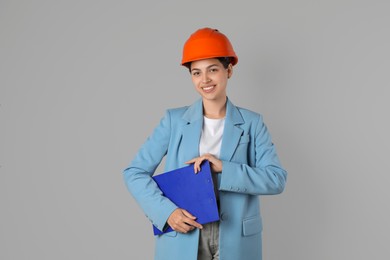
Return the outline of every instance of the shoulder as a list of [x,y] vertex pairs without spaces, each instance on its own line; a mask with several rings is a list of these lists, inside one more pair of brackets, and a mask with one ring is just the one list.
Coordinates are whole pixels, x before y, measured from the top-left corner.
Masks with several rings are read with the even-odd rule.
[[263,118],[262,114],[253,111],[245,108],[240,107],[236,107],[236,108],[239,112],[242,118],[243,122],[241,125],[241,128],[246,129],[250,133],[255,136],[256,136],[260,133],[266,129],[266,125],[263,119]]
[[182,106],[184,107],[171,108],[167,109],[166,112],[172,119],[181,118],[182,118],[182,117],[187,110],[188,110],[189,106]]
[[186,122],[183,118],[186,113],[188,110],[189,106],[185,106],[181,107],[171,108],[166,109],[164,118],[169,121],[171,126],[174,127],[181,125],[184,125]]
[[248,117],[260,117],[263,116],[259,113],[245,108],[239,107],[237,107],[237,108],[243,116]]
[[245,122],[261,122],[262,124],[263,118],[263,117],[260,113],[250,110],[246,108],[241,108],[243,107],[236,106],[237,109]]
[[182,119],[182,121],[187,122],[192,122],[201,118],[203,118],[203,108],[201,99],[198,99],[196,102],[189,106],[185,106],[176,108],[169,109],[168,112],[171,116],[172,118],[177,119]]

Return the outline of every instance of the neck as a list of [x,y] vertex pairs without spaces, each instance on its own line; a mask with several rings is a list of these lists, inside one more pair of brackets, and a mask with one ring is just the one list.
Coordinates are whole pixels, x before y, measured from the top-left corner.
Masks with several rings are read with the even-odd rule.
[[226,98],[217,101],[203,100],[203,114],[208,118],[213,119],[217,119],[225,117],[226,113],[226,104],[227,98],[225,97]]

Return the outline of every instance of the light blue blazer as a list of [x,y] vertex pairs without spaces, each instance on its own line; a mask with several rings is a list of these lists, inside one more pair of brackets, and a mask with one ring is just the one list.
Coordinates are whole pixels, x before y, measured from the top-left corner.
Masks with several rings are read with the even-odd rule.
[[[281,193],[285,186],[287,173],[281,166],[273,144],[261,115],[248,110],[234,106],[228,98],[226,115],[220,157],[223,162],[223,170],[218,176],[217,187],[219,192],[220,206],[220,260],[262,260],[262,224],[258,195],[268,195]],[[165,172],[185,166],[184,162],[199,156],[199,144],[203,121],[203,106],[201,98],[191,106],[168,110],[158,125],[140,149],[131,163],[124,171],[124,180],[129,190],[151,222],[159,229],[163,229],[169,216],[178,207],[164,196],[151,177],[165,155]],[[156,237],[155,260],[196,260],[199,240],[199,230],[195,230],[186,234],[172,232]]]

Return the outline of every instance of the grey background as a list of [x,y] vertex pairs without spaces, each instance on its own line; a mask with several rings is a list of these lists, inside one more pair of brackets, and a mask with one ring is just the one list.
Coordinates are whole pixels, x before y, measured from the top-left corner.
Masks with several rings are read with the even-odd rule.
[[311,1],[270,0],[266,1],[1,1],[0,6],[0,226],[0,259],[153,259],[153,239],[150,225],[124,186],[121,174],[167,108],[191,104],[197,97],[187,71],[179,65],[183,43],[194,30],[207,26],[218,28],[230,38],[239,57],[239,62],[229,83],[228,97],[236,104],[262,113],[271,132],[282,162],[289,173],[287,186],[283,195],[262,197],[262,208],[264,223],[264,260],[294,259],[307,260],[386,259],[390,256],[389,211],[389,179],[390,130],[389,115],[390,21],[388,1],[349,1],[345,0]]

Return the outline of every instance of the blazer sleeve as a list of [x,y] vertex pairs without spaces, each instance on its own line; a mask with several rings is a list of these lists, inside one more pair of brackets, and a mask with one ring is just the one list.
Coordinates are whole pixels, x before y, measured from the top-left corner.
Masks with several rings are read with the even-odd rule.
[[255,195],[271,195],[281,193],[284,189],[286,183],[287,173],[282,167],[279,160],[273,142],[265,124],[263,122],[262,117],[258,114],[258,122],[257,122],[254,134],[254,151],[255,165],[251,165],[228,161],[223,161],[223,167],[222,172],[220,175],[220,181],[219,190],[226,191],[243,193]]
[[123,175],[126,186],[135,199],[154,226],[160,230],[163,229],[169,216],[177,207],[174,203],[164,196],[152,177],[156,169],[167,152],[171,133],[171,119],[169,109],[158,125],[142,146],[129,166],[124,170]]

